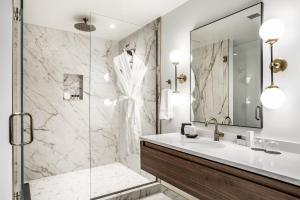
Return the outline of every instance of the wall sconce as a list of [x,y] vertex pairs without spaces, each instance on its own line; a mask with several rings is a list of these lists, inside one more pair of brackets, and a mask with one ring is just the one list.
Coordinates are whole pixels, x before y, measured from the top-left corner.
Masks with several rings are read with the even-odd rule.
[[186,82],[187,80],[187,76],[184,74],[183,73],[178,76],[177,69],[177,68],[179,64],[183,59],[183,53],[179,50],[174,50],[170,53],[169,58],[170,60],[174,66],[175,70],[175,89],[173,92],[172,101],[174,106],[179,106],[182,102],[182,97],[179,92],[178,89],[178,80],[181,84]]
[[286,60],[282,59],[273,59],[273,45],[277,42],[284,32],[284,25],[282,21],[278,19],[270,19],[263,23],[259,31],[260,36],[265,42],[266,43],[270,45],[271,60],[270,64],[271,78],[271,85],[266,88],[263,92],[260,98],[261,101],[263,105],[264,106],[270,109],[276,109],[280,107],[285,101],[286,97],[283,91],[274,83],[274,79],[273,75],[278,72],[283,71],[287,68],[288,64]]

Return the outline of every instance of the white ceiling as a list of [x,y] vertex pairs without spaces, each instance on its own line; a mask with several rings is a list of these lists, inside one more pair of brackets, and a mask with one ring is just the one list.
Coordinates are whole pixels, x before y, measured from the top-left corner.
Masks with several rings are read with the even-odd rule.
[[[75,32],[80,32],[74,29],[74,24],[80,22],[84,16],[91,16],[92,23],[96,26],[97,30],[92,34],[107,39],[118,40],[122,39],[158,17],[162,16],[189,0],[24,0],[24,22],[51,28]],[[117,27],[113,29],[109,28],[110,24],[115,24]]]

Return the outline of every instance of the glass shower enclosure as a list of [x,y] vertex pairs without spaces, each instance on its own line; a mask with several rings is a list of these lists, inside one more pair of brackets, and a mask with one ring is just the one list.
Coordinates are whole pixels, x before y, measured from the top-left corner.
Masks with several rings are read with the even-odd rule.
[[[38,19],[39,14],[47,13],[48,6],[43,7],[33,6],[34,1],[16,0],[13,3],[14,14],[13,23],[13,113],[10,118],[10,141],[13,147],[14,183],[14,199],[22,199],[43,200],[54,199],[58,200],[73,199],[85,200],[90,199],[99,199],[155,182],[156,178],[141,170],[137,137],[129,138],[132,134],[152,134],[158,132],[159,126],[157,114],[157,105],[159,86],[159,49],[160,19],[155,20],[144,26],[137,25],[120,19],[116,19],[93,12],[80,13],[72,18],[74,23],[64,24],[48,24]],[[87,32],[74,28],[75,23],[85,23],[84,18],[88,19],[87,24],[95,26],[96,30]],[[125,71],[128,79],[122,82],[129,87],[138,88],[133,95],[125,92],[120,83],[120,78],[124,77]],[[134,130],[126,126],[132,119],[139,124],[133,124]],[[131,111],[131,115],[124,113],[124,109]],[[141,79],[138,85],[134,82],[137,78]],[[52,16],[43,16],[44,19],[51,19]],[[125,63],[121,61],[124,57]]]

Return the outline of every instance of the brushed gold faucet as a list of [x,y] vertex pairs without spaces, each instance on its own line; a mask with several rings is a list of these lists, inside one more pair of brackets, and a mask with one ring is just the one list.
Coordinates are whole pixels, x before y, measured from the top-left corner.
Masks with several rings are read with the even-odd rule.
[[210,120],[206,120],[205,125],[205,126],[209,126],[207,125],[212,121],[213,121],[215,125],[214,136],[214,141],[219,141],[220,137],[224,137],[224,133],[220,132],[218,129],[218,122],[216,118],[211,117],[211,118],[208,119]]

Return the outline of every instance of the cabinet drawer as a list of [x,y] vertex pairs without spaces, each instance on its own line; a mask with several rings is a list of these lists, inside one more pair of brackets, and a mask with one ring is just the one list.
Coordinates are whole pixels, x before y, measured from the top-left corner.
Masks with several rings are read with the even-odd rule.
[[275,200],[299,200],[300,192],[299,187],[249,172],[211,161],[163,147],[146,142],[141,142],[141,165],[142,169],[196,197],[202,200]]

